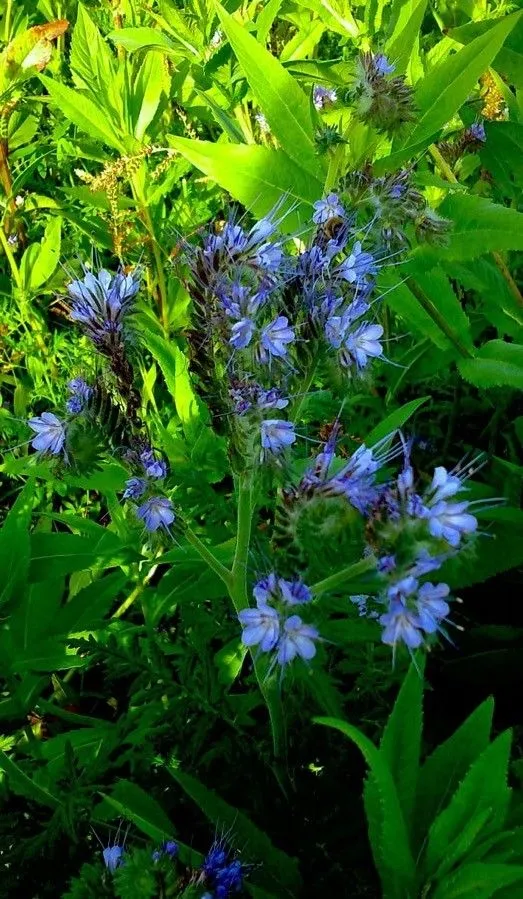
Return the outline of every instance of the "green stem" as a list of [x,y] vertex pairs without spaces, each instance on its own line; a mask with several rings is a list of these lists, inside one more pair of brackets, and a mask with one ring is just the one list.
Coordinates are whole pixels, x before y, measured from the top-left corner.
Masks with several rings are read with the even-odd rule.
[[1,244],[10,266],[13,279],[15,282],[18,289],[22,291],[22,281],[18,267],[5,233],[3,227],[0,227],[0,242]]
[[371,555],[333,574],[312,586],[311,591],[315,597],[332,591],[346,582],[376,569],[376,558]]
[[143,171],[139,173],[140,178],[136,176],[132,180],[132,186],[135,197],[140,207],[141,216],[147,230],[150,242],[155,272],[155,277],[158,289],[159,299],[159,306],[160,316],[163,328],[167,332],[169,323],[168,308],[168,299],[167,288],[163,266],[163,262],[158,244],[155,237],[154,227],[147,201],[144,194],[141,178]]
[[143,579],[134,589],[111,616],[112,619],[120,619],[125,613],[142,594],[158,568],[158,564],[154,564],[149,570]]
[[212,571],[213,570],[226,586],[229,591],[232,589],[232,574],[230,570],[223,565],[197,536],[190,527],[187,527],[184,532],[187,540],[196,550]]
[[298,419],[304,402],[307,396],[315,374],[318,363],[318,356],[316,354],[311,362],[300,386],[289,409],[288,417],[290,421],[296,422]]
[[4,22],[4,42],[8,44],[10,33],[11,27],[12,5],[12,0],[7,0],[6,7]]
[[454,346],[461,356],[469,359],[474,358],[473,354],[461,341],[450,326],[445,318],[440,312],[415,281],[408,277],[405,283],[411,292],[416,298],[422,307]]

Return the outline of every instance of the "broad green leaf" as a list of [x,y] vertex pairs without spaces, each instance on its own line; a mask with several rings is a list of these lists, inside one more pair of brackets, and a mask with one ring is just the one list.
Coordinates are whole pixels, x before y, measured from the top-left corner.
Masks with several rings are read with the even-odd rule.
[[385,759],[393,778],[407,827],[410,832],[415,800],[419,769],[422,728],[423,677],[424,657],[420,654],[416,660],[416,665],[412,662],[400,690],[382,736],[380,751]]
[[315,722],[338,730],[354,742],[362,753],[369,767],[369,782],[373,789],[367,789],[365,807],[373,856],[384,887],[384,899],[403,899],[412,894],[415,876],[415,865],[410,848],[407,830],[393,776],[382,754],[365,735],[356,728],[341,720],[330,718],[315,718]]
[[123,47],[130,53],[146,49],[156,49],[161,50],[171,55],[179,56],[179,50],[176,50],[173,44],[161,30],[150,27],[142,26],[140,27],[127,27],[110,32],[107,37],[116,44]]
[[286,194],[290,203],[295,201],[297,207],[293,214],[286,217],[282,227],[289,231],[310,221],[312,204],[322,195],[322,183],[306,173],[292,162],[283,151],[254,145],[240,145],[192,140],[169,135],[169,145],[176,149],[194,165],[215,181],[259,217],[265,215]]
[[[463,865],[456,873],[450,875],[441,882],[435,892],[431,893],[432,899],[489,899],[497,894],[504,887],[523,881],[523,866],[475,862]],[[517,891],[513,893],[513,899],[517,899],[521,895],[520,886]]]
[[49,576],[49,570],[53,571],[53,577],[59,577],[65,574],[90,568],[100,562],[108,566],[126,558],[127,553],[123,544],[115,534],[103,528],[103,535],[90,537],[64,533],[50,533],[36,532],[31,537],[31,556],[30,579],[32,583],[46,580]]
[[51,276],[59,263],[61,244],[61,228],[62,220],[58,217],[49,218],[41,244],[32,244],[24,253],[20,266],[20,275],[26,292],[34,292],[43,285]]
[[242,25],[232,18],[221,6],[217,5],[217,10],[221,25],[228,39],[254,95],[274,134],[284,151],[299,167],[304,169],[315,178],[321,177],[322,165],[316,151],[313,125],[309,100],[298,84],[277,59],[251,36]]
[[365,439],[366,446],[372,446],[385,437],[403,426],[422,405],[431,399],[430,395],[414,400],[412,400],[393,412],[389,415],[375,427]]
[[60,803],[54,796],[35,782],[34,778],[30,777],[11,759],[4,752],[0,752],[0,771],[3,771],[7,776],[10,787],[15,793],[33,801],[40,805],[44,805],[55,809]]
[[77,650],[61,646],[55,635],[54,637],[38,641],[37,643],[17,652],[11,663],[12,671],[24,674],[28,672],[53,672],[85,667],[89,662],[88,658],[79,656]]
[[158,802],[149,794],[136,784],[126,780],[119,780],[110,794],[100,793],[105,801],[94,810],[97,817],[107,820],[120,815],[131,821],[145,834],[160,843],[173,837],[175,828]]
[[74,597],[62,607],[52,626],[53,632],[57,634],[72,634],[94,629],[100,626],[108,611],[120,595],[127,581],[127,576],[118,570],[97,579],[74,595]]
[[[462,261],[476,258],[493,250],[523,250],[523,214],[514,209],[496,204],[485,198],[459,193],[454,193],[447,197],[438,210],[441,215],[452,220],[453,224],[448,236],[448,244],[438,249],[438,258],[443,259],[453,259]],[[421,248],[413,254],[422,260],[428,253]],[[436,254],[432,250],[431,255],[435,258]]]
[[463,359],[458,362],[458,367],[461,374],[465,379],[479,388],[508,387],[523,390],[523,345],[510,343],[500,340],[492,340],[483,345],[474,359]]
[[[492,66],[506,77],[516,88],[523,88],[523,20],[519,20],[507,38],[503,46],[499,51],[493,61]],[[459,27],[450,29],[448,33],[449,38],[462,44],[468,44],[473,40],[485,33],[491,26],[491,19],[485,19],[481,21],[475,21]]]
[[262,8],[256,20],[257,32],[257,40],[262,45],[266,44],[269,33],[274,21],[278,14],[284,0],[269,0]]
[[454,840],[447,847],[444,857],[438,867],[434,877],[435,880],[440,880],[467,857],[468,857],[476,844],[481,842],[484,836],[482,832],[488,824],[492,813],[490,808],[480,808],[468,818]]
[[[449,334],[452,333],[454,339],[467,349],[472,351],[473,343],[470,322],[446,275],[440,267],[430,268],[426,265],[420,264],[418,260],[414,259],[406,267],[406,274],[412,274],[412,279],[421,290],[444,321],[446,328],[444,332],[446,339],[450,339]],[[439,318],[434,322],[438,324]]]
[[186,433],[189,437],[194,437],[195,429],[201,427],[202,410],[192,386],[186,356],[176,344],[148,330],[144,337],[144,342],[159,365],[172,398],[178,415]]
[[300,878],[296,861],[274,846],[267,835],[258,828],[240,811],[230,806],[222,799],[195,778],[171,764],[166,768],[174,779],[193,800],[212,823],[223,832],[232,832],[236,844],[241,844],[244,851],[261,863],[257,878],[261,884],[269,889],[276,888],[280,897],[296,895],[300,887]]
[[79,3],[76,23],[74,28],[71,48],[70,63],[74,82],[78,88],[90,92],[94,101],[109,108],[117,119],[121,121],[123,106],[115,81],[116,71],[111,51],[83,5]]
[[134,128],[134,136],[142,142],[146,131],[153,120],[159,107],[161,96],[168,84],[165,75],[165,66],[163,56],[155,51],[147,53],[134,82],[133,104],[136,108],[137,116]]
[[29,531],[32,513],[34,492],[35,488],[34,481],[29,480],[19,494],[15,502],[7,515],[0,531],[0,569],[1,573],[0,596],[0,606],[23,591],[28,576],[30,557],[30,540]]
[[453,795],[445,809],[441,811],[430,827],[426,853],[425,868],[428,875],[434,872],[446,856],[449,845],[455,841],[473,815],[480,809],[490,809],[491,815],[488,827],[492,830],[498,829],[504,824],[510,799],[510,790],[507,783],[512,735],[510,731],[506,731],[490,744],[474,762]]
[[218,679],[219,683],[227,687],[231,686],[236,679],[242,667],[246,655],[248,651],[240,639],[236,638],[231,641],[221,648],[214,656],[214,662],[218,671]]
[[437,814],[447,806],[457,786],[463,779],[473,763],[487,747],[489,742],[494,706],[493,699],[487,699],[473,712],[459,728],[426,759],[420,771],[417,788],[415,817],[416,827],[416,844],[420,849],[425,840],[430,825]]
[[91,137],[125,154],[126,148],[122,139],[118,134],[116,125],[108,117],[105,111],[97,106],[94,102],[80,92],[69,87],[47,76],[39,75],[40,79],[54,102],[64,115],[68,119],[82,131]]
[[45,759],[47,771],[52,777],[59,777],[62,772],[66,751],[67,743],[74,751],[74,755],[80,764],[84,766],[95,761],[103,748],[107,752],[107,745],[115,749],[120,739],[117,728],[114,724],[107,722],[100,723],[93,719],[93,726],[81,728],[76,730],[70,730],[66,733],[57,735],[41,744],[40,753],[42,758]]
[[454,589],[467,587],[484,581],[499,573],[523,565],[523,541],[521,537],[523,530],[523,511],[513,508],[510,521],[497,520],[497,515],[493,509],[485,516],[493,522],[482,522],[482,527],[488,534],[488,539],[479,537],[470,553],[459,553],[444,564],[440,572],[441,580]]
[[395,22],[394,28],[385,45],[384,50],[388,58],[396,65],[396,74],[404,74],[407,70],[408,64],[423,22],[427,5],[427,0],[402,0],[400,5],[399,14]]

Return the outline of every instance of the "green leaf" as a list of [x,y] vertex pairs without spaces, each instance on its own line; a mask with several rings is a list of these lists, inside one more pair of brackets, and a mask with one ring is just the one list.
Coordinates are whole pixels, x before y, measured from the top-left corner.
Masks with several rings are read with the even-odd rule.
[[89,537],[65,533],[50,533],[36,532],[31,537],[31,556],[30,579],[32,583],[48,579],[51,570],[54,578],[89,568],[99,563],[109,566],[117,561],[126,559],[128,554],[123,544],[115,534],[100,527],[101,535],[95,534]]
[[133,104],[136,108],[137,114],[136,123],[134,127],[134,136],[142,142],[146,131],[156,115],[162,94],[166,86],[164,58],[158,52],[149,52],[146,56],[135,79],[133,89]]
[[[520,566],[523,562],[523,513],[520,509],[491,510],[484,516],[490,519],[488,526],[488,539],[479,537],[469,552],[459,554],[443,564],[440,574],[441,580],[454,589],[467,587],[484,581],[501,572]],[[499,520],[499,511],[511,512],[511,520]]]
[[172,838],[175,828],[160,805],[152,796],[137,785],[127,780],[119,780],[110,795],[100,793],[104,799],[103,803],[95,809],[96,817],[107,820],[120,815],[131,821],[145,834],[160,843],[166,839]]
[[430,268],[414,259],[406,266],[407,272],[412,273],[412,278],[443,319],[448,332],[444,333],[447,340],[450,330],[455,340],[469,350],[473,348],[473,343],[469,319],[463,309],[459,300],[446,275],[440,267]]
[[249,84],[256,100],[283,150],[299,166],[315,177],[321,177],[322,165],[316,151],[310,101],[298,84],[277,59],[251,36],[244,27],[229,15],[222,6],[217,4],[217,11],[220,22]]
[[400,146],[394,150],[391,156],[379,161],[376,169],[378,173],[395,168],[405,159],[414,155],[430,142],[441,128],[447,123],[469,97],[479,78],[489,66],[503,45],[505,40],[520,18],[521,13],[517,12],[493,24],[487,32],[433,68],[419,84],[416,93],[415,102],[420,114],[413,128]]
[[257,877],[261,885],[269,889],[275,888],[279,897],[286,895],[294,895],[300,890],[300,878],[296,861],[273,845],[267,835],[260,830],[240,811],[232,807],[202,784],[200,781],[172,765],[168,765],[167,770],[182,788],[200,808],[210,821],[223,832],[229,831],[233,834],[235,842],[260,863],[260,868]]
[[341,720],[330,718],[315,718],[315,722],[338,730],[351,739],[361,751],[370,769],[369,782],[373,787],[367,790],[365,807],[373,856],[384,887],[384,899],[403,899],[412,894],[415,878],[415,865],[410,848],[406,826],[392,774],[382,754],[365,735],[356,728]]
[[172,341],[168,341],[163,337],[148,330],[144,336],[144,343],[150,351],[159,365],[176,408],[176,411],[188,438],[194,440],[202,425],[202,408],[193,389],[190,377],[187,358],[180,348]]
[[217,652],[214,657],[214,662],[218,670],[218,682],[227,687],[232,685],[236,679],[241,669],[248,650],[240,640],[236,638],[230,641]]
[[435,749],[422,766],[418,779],[415,819],[416,823],[416,848],[420,849],[425,840],[430,825],[438,812],[447,806],[457,786],[463,779],[473,763],[487,747],[489,742],[494,706],[493,699],[487,699],[473,712],[447,740]]
[[[519,20],[507,38],[504,44],[493,61],[492,66],[506,77],[511,84],[518,88],[523,88],[523,20]],[[473,40],[487,31],[491,26],[491,19],[471,22],[463,26],[451,29],[448,34],[451,39],[463,44],[468,44]]]
[[372,446],[385,437],[403,426],[421,406],[431,399],[430,395],[411,401],[403,405],[398,409],[391,413],[376,426],[365,439],[366,446]]
[[139,27],[130,27],[119,29],[111,32],[106,36],[114,43],[122,47],[130,53],[145,49],[156,49],[161,50],[171,55],[179,56],[180,54],[173,44],[161,30],[145,26]]
[[40,754],[46,763],[46,771],[52,778],[59,777],[62,772],[68,744],[74,751],[74,756],[80,765],[85,766],[94,762],[103,750],[107,752],[108,747],[115,749],[120,739],[116,726],[107,722],[100,723],[93,719],[93,726],[68,731],[41,743]]
[[[439,259],[453,259],[462,261],[476,258],[493,250],[523,250],[523,214],[514,209],[496,204],[485,198],[459,193],[454,193],[447,197],[438,210],[441,215],[452,220],[453,225],[448,237],[447,245],[437,249]],[[423,260],[425,252],[421,249],[414,252],[414,256]]]
[[459,361],[458,368],[463,378],[478,387],[486,389],[505,386],[523,390],[523,345],[508,343],[502,340],[492,340],[483,345],[474,359],[464,359]]
[[186,138],[169,136],[169,144],[193,164],[259,217],[265,215],[286,194],[290,202],[295,201],[297,205],[295,212],[283,219],[283,229],[290,231],[310,221],[312,204],[322,195],[322,183],[306,173],[292,162],[283,151],[254,145],[241,145],[191,140]]
[[466,826],[468,821],[481,809],[490,809],[490,819],[489,826],[491,830],[499,829],[505,821],[510,799],[510,790],[507,783],[512,734],[508,729],[485,749],[472,765],[446,807],[438,816],[430,827],[427,846],[425,864],[427,875],[432,874],[446,857],[449,846],[455,841]]
[[118,134],[116,124],[109,119],[105,111],[80,92],[69,87],[56,80],[44,75],[39,75],[40,79],[52,99],[64,115],[68,119],[82,131],[91,137],[117,150],[121,153],[125,153],[126,148],[121,138]]
[[[459,870],[441,882],[435,892],[430,894],[435,899],[489,899],[494,896],[504,887],[523,881],[523,866],[497,864],[477,862],[463,865]],[[514,894],[514,899],[521,895],[520,891]]]
[[416,660],[416,664],[412,663],[404,680],[382,736],[380,751],[385,759],[394,781],[406,824],[409,830],[414,807],[419,769],[422,728],[423,675],[424,657],[420,654]]
[[284,0],[269,0],[262,8],[256,20],[257,32],[257,40],[261,45],[265,45],[271,28],[274,21],[278,14]]
[[0,532],[0,571],[2,572],[0,590],[0,607],[23,590],[28,576],[30,557],[30,542],[29,529],[31,521],[34,492],[35,488],[34,481],[29,480],[19,494],[16,500],[6,517]]
[[112,55],[105,41],[83,5],[79,3],[77,18],[73,33],[71,48],[70,63],[74,82],[79,89],[89,91],[92,95],[94,100],[111,109],[116,118],[121,119],[122,105],[121,98],[115,86],[116,71]]
[[402,0],[399,11],[399,15],[395,23],[394,28],[384,47],[384,51],[389,59],[393,61],[396,67],[396,74],[404,74],[407,70],[408,64],[423,22],[427,5],[427,0]]
[[121,593],[127,581],[127,576],[120,571],[116,571],[96,579],[77,593],[61,609],[52,626],[53,632],[57,634],[73,634],[95,629],[100,626],[108,611]]
[[35,782],[34,778],[28,777],[19,766],[3,752],[0,751],[0,770],[4,772],[8,777],[9,785],[13,792],[39,804],[54,808],[58,807],[60,803],[54,796]]
[[61,240],[61,228],[62,220],[58,217],[49,219],[41,244],[32,244],[24,253],[20,266],[20,274],[24,288],[28,292],[34,292],[44,284],[51,277],[57,266],[60,258]]

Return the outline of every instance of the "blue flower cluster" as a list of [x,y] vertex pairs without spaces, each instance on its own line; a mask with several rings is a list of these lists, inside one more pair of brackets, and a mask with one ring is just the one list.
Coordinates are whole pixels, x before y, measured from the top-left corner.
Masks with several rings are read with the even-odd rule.
[[154,533],[162,529],[168,531],[170,525],[174,522],[176,517],[171,500],[165,496],[157,495],[158,483],[164,480],[167,474],[167,464],[148,446],[142,446],[139,451],[129,450],[125,455],[126,461],[134,467],[137,473],[126,481],[123,496],[124,500],[128,499],[136,501],[144,499],[142,503],[136,508],[136,516],[143,521],[146,530],[150,533]]
[[77,322],[99,351],[108,355],[121,346],[125,336],[125,327],[127,318],[134,310],[134,300],[139,290],[142,272],[138,267],[128,274],[121,272],[113,274],[102,268],[97,275],[86,269],[84,278],[72,281],[67,288],[71,301],[70,318]]
[[210,899],[225,899],[242,890],[244,877],[246,873],[246,867],[239,859],[231,858],[231,854],[222,839],[213,844],[204,861],[201,869],[202,879],[212,892],[207,891],[204,895]]
[[258,646],[261,651],[274,653],[271,669],[277,664],[283,667],[298,657],[309,662],[316,654],[315,642],[320,638],[316,628],[302,621],[301,617],[295,613],[296,609],[311,602],[312,594],[308,587],[300,580],[289,581],[272,572],[266,577],[258,581],[253,588],[253,594],[257,607],[242,610],[238,616],[243,628],[242,639],[243,644],[249,647]]

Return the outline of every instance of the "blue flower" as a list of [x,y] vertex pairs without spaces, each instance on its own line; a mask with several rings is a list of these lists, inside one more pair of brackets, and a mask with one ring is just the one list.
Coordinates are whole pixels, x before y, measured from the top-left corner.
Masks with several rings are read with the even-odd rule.
[[83,410],[92,393],[92,389],[85,381],[85,380],[79,377],[68,382],[67,387],[71,394],[71,395],[66,404],[67,411],[73,414],[78,414]]
[[249,647],[259,645],[261,650],[265,652],[272,650],[278,642],[280,629],[280,620],[278,612],[274,609],[268,606],[260,606],[257,608],[251,608],[245,609],[239,612],[238,617],[244,629],[242,635],[242,641],[244,645]]
[[475,140],[479,142],[486,142],[486,134],[484,126],[482,123],[474,123],[467,130],[467,134]]
[[278,358],[284,358],[288,352],[288,345],[294,341],[295,335],[293,328],[289,326],[287,317],[283,316],[279,316],[268,325],[264,327],[261,333],[259,352],[258,353],[260,362],[265,362],[269,360],[273,357]]
[[[349,359],[353,360],[358,370],[365,368],[369,358],[376,358],[383,355],[383,349],[379,339],[383,334],[383,328],[381,325],[371,324],[364,322],[353,332],[348,334],[344,343],[344,349],[348,355]],[[347,360],[347,356],[343,353],[339,355],[342,363]]]
[[463,482],[460,476],[448,472],[446,468],[442,466],[435,467],[433,478],[429,490],[431,494],[431,503],[436,503],[454,496],[463,489]]
[[414,649],[420,646],[423,641],[422,635],[420,632],[420,621],[418,615],[412,610],[408,608],[400,601],[396,601],[391,603],[389,611],[379,617],[379,622],[383,625],[384,629],[381,638],[383,643],[396,647],[397,643],[402,642],[410,649]]
[[414,564],[410,570],[411,574],[415,577],[421,577],[439,569],[449,556],[443,555],[432,556],[426,548],[422,548],[418,554]]
[[383,76],[391,74],[395,71],[395,65],[389,63],[385,55],[380,53],[375,55],[373,59],[373,66],[375,71],[378,75]]
[[425,632],[431,634],[440,629],[440,622],[448,616],[450,609],[448,604],[444,599],[449,595],[450,589],[448,585],[444,583],[434,585],[431,583],[425,583],[420,587],[417,598],[417,606],[419,625]]
[[459,547],[463,535],[473,533],[477,528],[477,519],[471,514],[466,511],[469,505],[467,501],[453,504],[441,501],[430,508],[426,509],[425,514],[428,521],[429,532],[434,538],[443,539],[453,548]]
[[164,479],[167,473],[167,468],[166,464],[163,460],[156,457],[152,449],[145,449],[140,455],[140,459],[148,476],[155,479]]
[[288,398],[284,397],[279,389],[275,388],[273,388],[266,390],[260,389],[256,401],[257,408],[264,410],[269,409],[276,409],[280,410],[287,407],[289,403]]
[[313,89],[313,103],[316,109],[320,111],[336,102],[337,98],[336,90],[331,88],[325,88],[320,85],[315,85]]
[[376,567],[378,572],[384,574],[388,574],[395,570],[396,566],[396,559],[394,555],[385,555],[378,559]]
[[279,581],[279,588],[283,601],[289,605],[298,605],[308,603],[312,600],[312,595],[311,591],[302,581],[298,580],[290,581],[280,578]]
[[132,500],[140,499],[144,494],[147,488],[147,483],[145,479],[137,477],[129,478],[125,483],[125,490],[123,494],[123,499],[134,499]]
[[255,329],[254,323],[250,318],[246,318],[234,323],[231,330],[230,344],[237,350],[244,349],[249,345],[253,336]]
[[243,883],[244,867],[238,859],[230,859],[230,855],[221,841],[213,844],[202,865],[202,871],[213,891],[212,893],[205,893],[213,899],[227,899],[231,894],[241,891]]
[[151,497],[144,502],[137,510],[137,515],[144,522],[146,529],[150,532],[155,532],[162,527],[168,529],[169,525],[175,520],[175,514],[172,508],[172,502],[168,499],[164,497]]
[[265,243],[258,248],[255,254],[255,260],[258,266],[269,272],[274,272],[278,270],[281,265],[283,257],[283,252],[281,247],[279,244],[269,243]]
[[279,579],[275,573],[271,572],[271,573],[257,582],[253,588],[253,595],[257,602],[257,604],[260,608],[265,605],[278,596],[279,590]]
[[296,658],[299,657],[306,661],[308,661],[314,657],[316,653],[316,649],[315,642],[319,637],[318,631],[313,627],[304,623],[299,616],[293,615],[286,620],[283,627],[283,631],[278,645],[277,660],[280,665],[284,666]]
[[123,864],[124,848],[118,845],[114,845],[103,849],[103,858],[106,868],[112,873],[120,866]]
[[362,250],[361,241],[356,241],[350,254],[341,264],[337,269],[336,272],[341,278],[352,284],[358,283],[367,276],[371,276],[377,273],[377,267],[374,257],[369,253]]
[[107,351],[119,341],[126,316],[133,311],[135,297],[140,287],[141,269],[136,269],[128,275],[121,273],[113,274],[102,268],[97,275],[87,271],[83,279],[72,281],[67,289],[72,301],[70,316],[72,320],[79,323],[88,337],[101,349]]
[[261,443],[263,450],[276,455],[282,452],[296,441],[296,436],[293,423],[284,420],[270,419],[266,419],[261,422]]
[[325,198],[319,200],[314,203],[313,223],[318,224],[324,224],[334,218],[345,218],[345,210],[336,194],[332,193]]
[[49,453],[52,455],[59,455],[64,448],[66,436],[66,430],[65,425],[54,413],[48,412],[44,412],[40,416],[29,419],[28,425],[37,435],[31,440],[31,446],[40,453]]
[[170,840],[163,842],[159,850],[154,851],[152,854],[152,859],[156,862],[160,860],[162,856],[166,855],[172,859],[176,857],[178,853],[179,849],[178,844],[174,841]]

